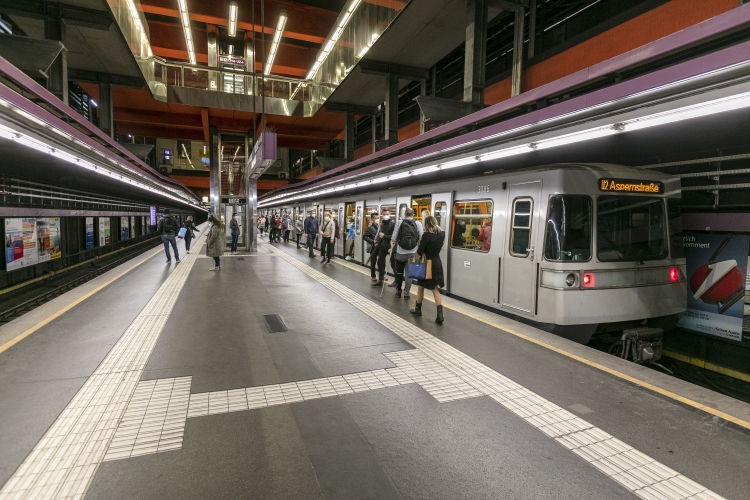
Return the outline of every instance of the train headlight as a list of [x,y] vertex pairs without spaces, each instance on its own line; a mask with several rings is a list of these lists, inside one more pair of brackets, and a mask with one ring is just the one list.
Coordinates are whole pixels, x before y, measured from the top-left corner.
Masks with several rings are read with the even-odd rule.
[[575,274],[571,273],[572,274],[568,274],[565,280],[566,283],[568,287],[572,287],[575,286],[577,280]]

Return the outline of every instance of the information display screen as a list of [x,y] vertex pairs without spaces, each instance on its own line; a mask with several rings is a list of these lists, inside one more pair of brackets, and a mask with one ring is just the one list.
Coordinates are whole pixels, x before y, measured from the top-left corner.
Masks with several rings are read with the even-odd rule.
[[599,179],[599,187],[600,191],[611,192],[639,193],[648,194],[664,194],[664,187],[663,183],[656,181],[647,181],[618,179]]

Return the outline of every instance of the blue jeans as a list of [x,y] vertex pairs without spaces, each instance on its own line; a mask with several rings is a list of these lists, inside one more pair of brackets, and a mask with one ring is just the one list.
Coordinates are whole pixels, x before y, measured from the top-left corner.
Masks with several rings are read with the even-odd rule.
[[161,237],[163,242],[168,261],[171,261],[170,244],[174,251],[175,257],[179,261],[179,255],[177,247],[176,239],[175,235],[171,235],[163,234]]
[[236,252],[239,235],[233,235],[235,234],[231,235],[232,240],[231,241],[231,252]]
[[308,234],[307,237],[307,244],[309,251],[309,255],[310,257],[314,257],[314,249],[313,245],[315,237],[312,235]]
[[189,251],[191,246],[192,237],[185,236],[187,237],[184,238],[186,250]]

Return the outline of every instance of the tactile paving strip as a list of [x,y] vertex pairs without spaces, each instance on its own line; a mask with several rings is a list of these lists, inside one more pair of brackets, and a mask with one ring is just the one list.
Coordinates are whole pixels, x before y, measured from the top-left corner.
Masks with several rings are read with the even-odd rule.
[[[108,354],[0,491],[0,500],[13,499],[63,498],[78,499],[83,498],[93,477],[105,454],[135,390],[147,361],[182,289],[198,254],[194,253],[185,256],[126,330]],[[205,236],[201,236],[196,244],[198,248]]]
[[[638,496],[647,500],[723,499],[724,498],[640,452],[589,423],[520,385],[453,347],[425,332],[414,325],[317,270],[277,249],[271,247],[271,251],[395,333],[404,340],[479,391],[487,395],[530,424],[586,460],[599,470]],[[597,449],[604,453],[613,452],[609,455],[598,454]]]

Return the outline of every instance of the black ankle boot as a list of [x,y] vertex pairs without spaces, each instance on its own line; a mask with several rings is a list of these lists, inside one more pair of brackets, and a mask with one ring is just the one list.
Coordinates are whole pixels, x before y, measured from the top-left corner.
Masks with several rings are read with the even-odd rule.
[[437,316],[435,321],[436,323],[440,323],[444,322],[443,310],[443,306],[442,305],[438,305],[440,306],[437,306]]
[[414,309],[410,309],[409,313],[410,312],[413,315],[418,316],[422,316],[422,304],[420,303],[416,303]]

